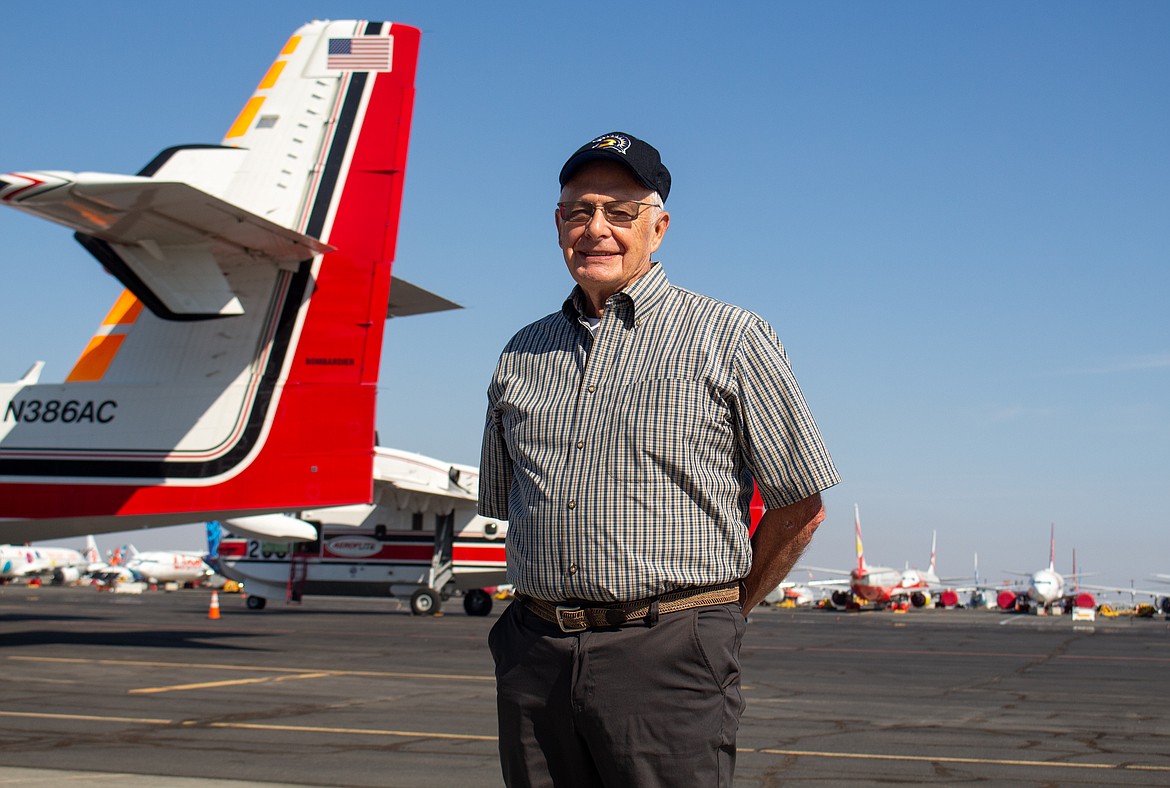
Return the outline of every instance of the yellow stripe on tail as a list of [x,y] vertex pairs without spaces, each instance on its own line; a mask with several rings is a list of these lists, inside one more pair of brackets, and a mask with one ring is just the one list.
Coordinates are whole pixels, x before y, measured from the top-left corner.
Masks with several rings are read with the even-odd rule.
[[98,331],[88,344],[66,379],[67,383],[100,381],[119,350],[129,326],[133,325],[142,310],[143,304],[128,290],[124,290],[107,315]]

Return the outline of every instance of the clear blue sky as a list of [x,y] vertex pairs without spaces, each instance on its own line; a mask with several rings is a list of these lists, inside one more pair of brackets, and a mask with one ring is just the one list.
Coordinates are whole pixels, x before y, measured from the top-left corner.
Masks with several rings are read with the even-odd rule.
[[[486,383],[502,345],[519,326],[556,309],[572,285],[554,242],[555,176],[568,153],[596,134],[619,128],[654,142],[672,172],[671,227],[659,256],[674,283],[756,310],[776,326],[845,481],[826,495],[828,514],[808,562],[847,568],[853,563],[852,506],[860,503],[867,557],[875,563],[924,565],[937,528],[940,575],[967,574],[977,551],[983,573],[1035,569],[1047,563],[1049,523],[1056,524],[1058,569],[1069,571],[1074,546],[1080,566],[1115,584],[1170,570],[1170,316],[1170,3],[964,2],[655,4],[212,2],[19,3],[6,10],[0,170],[57,169],[132,173],[173,143],[218,142],[291,31],[313,17],[392,19],[424,30],[396,273],[465,305],[464,311],[390,321],[379,390],[378,423],[382,443],[457,462],[477,463]],[[120,289],[62,228],[13,211],[0,211],[5,246],[0,304],[0,379],[15,380],[38,358],[48,362],[43,381],[61,381]],[[198,530],[135,534],[139,546],[198,547]],[[104,535],[103,549],[127,539]]]

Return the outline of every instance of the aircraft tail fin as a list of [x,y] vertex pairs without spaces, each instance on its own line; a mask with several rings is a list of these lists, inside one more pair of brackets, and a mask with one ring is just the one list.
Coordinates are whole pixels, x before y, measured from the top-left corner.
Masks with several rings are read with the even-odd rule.
[[97,564],[101,562],[101,555],[96,543],[95,537],[91,534],[86,536],[86,545],[83,554],[86,561],[91,564]]
[[1053,522],[1050,529],[1050,562],[1048,568],[1051,571],[1055,571],[1055,527]]
[[929,575],[936,575],[936,554],[937,530],[932,532],[932,544],[929,567]]
[[211,520],[206,522],[205,527],[207,543],[207,550],[206,554],[203,558],[204,562],[209,566],[218,574],[220,570],[219,555],[219,547],[222,537],[222,528],[221,523],[217,520]]
[[864,554],[860,528],[859,507],[855,503],[855,538],[856,546],[857,568],[858,572],[865,572],[868,568],[864,558]]
[[[162,151],[136,175],[42,171],[0,175],[0,202],[74,228],[78,241],[126,287],[62,384],[44,384],[32,376],[0,388],[0,541],[49,538],[363,502],[371,500],[376,386],[390,292],[412,111],[419,31],[403,25],[348,20],[311,22],[289,38],[219,145],[186,145]],[[445,307],[441,299],[413,305],[426,292],[415,287],[408,312]]]

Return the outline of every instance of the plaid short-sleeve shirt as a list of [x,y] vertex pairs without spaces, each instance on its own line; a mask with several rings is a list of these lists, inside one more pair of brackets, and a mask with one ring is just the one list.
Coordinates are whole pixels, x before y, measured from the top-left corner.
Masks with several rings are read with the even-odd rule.
[[479,510],[484,516],[508,520],[507,577],[520,593],[547,600],[631,601],[684,588],[736,581],[750,571],[749,508],[754,478],[767,508],[789,505],[838,483],[839,477],[791,371],[785,351],[768,322],[745,310],[672,286],[657,263],[647,273],[607,300],[600,326],[591,333],[582,316],[582,294],[576,288],[561,310],[523,328],[505,347],[490,384],[481,462]]

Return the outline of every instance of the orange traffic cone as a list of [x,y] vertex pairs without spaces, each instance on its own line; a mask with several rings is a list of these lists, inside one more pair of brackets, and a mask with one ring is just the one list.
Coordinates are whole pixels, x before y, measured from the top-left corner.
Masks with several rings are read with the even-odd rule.
[[213,590],[209,608],[208,619],[220,619],[220,609],[217,591]]

